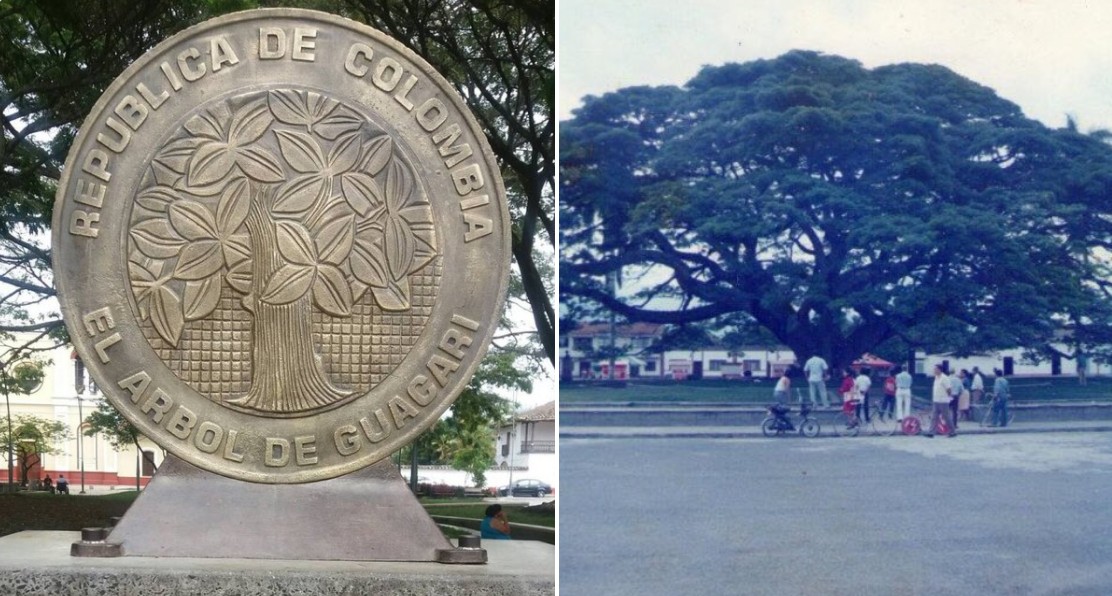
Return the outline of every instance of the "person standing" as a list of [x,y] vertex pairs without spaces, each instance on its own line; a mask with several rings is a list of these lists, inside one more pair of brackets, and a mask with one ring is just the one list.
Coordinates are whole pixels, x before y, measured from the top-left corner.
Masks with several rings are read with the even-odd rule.
[[829,375],[829,367],[827,363],[823,358],[816,354],[809,358],[804,365],[804,371],[807,375],[809,388],[809,396],[812,403],[816,406],[819,404],[818,398],[821,398],[822,407],[829,407],[830,404],[825,383]]
[[910,415],[912,376],[909,372],[903,370],[899,367],[895,368],[896,376],[896,410],[897,420],[902,421]]
[[984,380],[979,368],[975,366],[972,371],[971,392],[971,397],[972,403],[981,404],[984,393]]
[[956,372],[949,377],[949,389],[951,400],[950,405],[953,423],[952,429],[957,431],[957,422],[959,415],[959,405],[960,397],[964,389],[960,373]]
[[950,406],[952,387],[950,378],[943,371],[941,365],[935,365],[933,370],[934,380],[932,391],[932,414],[929,432],[924,435],[931,438],[939,429],[940,418],[948,425],[950,437],[957,436],[951,416],[951,410]]
[[860,408],[863,409],[864,417],[863,419],[866,423],[870,421],[869,401],[868,392],[871,387],[871,379],[869,375],[869,369],[862,368],[854,382],[856,391],[861,403]]
[[1006,427],[1008,419],[1008,401],[1010,397],[1010,388],[1009,383],[1005,377],[1003,371],[999,369],[994,369],[995,377],[993,390],[996,396],[996,402],[993,409],[992,426]]
[[968,370],[963,369],[959,372],[962,386],[962,390],[959,396],[958,405],[961,420],[971,420],[971,376]]
[[790,399],[790,390],[791,382],[789,376],[789,369],[785,368],[782,372],[774,388],[774,398],[776,402],[782,405],[787,405]]
[[880,410],[882,414],[890,418],[894,415],[897,387],[895,374],[898,372],[899,368],[890,369],[884,381],[883,387],[884,395]]

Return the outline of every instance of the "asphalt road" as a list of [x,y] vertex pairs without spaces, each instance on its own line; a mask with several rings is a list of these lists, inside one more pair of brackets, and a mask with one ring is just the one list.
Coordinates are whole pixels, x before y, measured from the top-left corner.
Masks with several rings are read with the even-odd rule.
[[1052,433],[923,438],[911,437],[837,439],[565,439],[561,441],[560,548],[560,593],[564,596],[586,595],[779,594],[955,594],[1112,595],[1112,433]]

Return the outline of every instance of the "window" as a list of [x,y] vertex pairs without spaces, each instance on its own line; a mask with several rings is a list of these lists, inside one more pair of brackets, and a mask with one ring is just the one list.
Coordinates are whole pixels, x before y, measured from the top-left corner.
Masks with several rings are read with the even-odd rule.
[[758,360],[743,360],[743,371],[754,372],[761,368],[761,362]]
[[656,360],[650,360],[645,362],[644,369],[646,373],[656,372]]
[[722,370],[722,366],[727,362],[724,360],[713,359],[709,361],[709,370],[713,372],[718,372]]
[[593,349],[593,337],[572,337],[572,348],[576,350],[588,351]]

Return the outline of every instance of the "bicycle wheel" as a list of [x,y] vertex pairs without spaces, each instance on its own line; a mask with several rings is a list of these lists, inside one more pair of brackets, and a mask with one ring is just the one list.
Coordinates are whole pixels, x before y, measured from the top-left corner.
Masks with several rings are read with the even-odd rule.
[[993,410],[991,402],[983,408],[983,413],[979,413],[979,417],[981,427],[987,427],[992,425],[993,421]]
[[893,413],[885,411],[878,411],[873,413],[871,423],[871,427],[874,434],[885,436],[890,436],[895,433],[900,424]]
[[775,418],[771,417],[764,419],[761,425],[761,429],[764,436],[769,437],[780,435],[783,431],[779,429]]
[[921,431],[922,426],[920,420],[917,416],[911,415],[902,420],[900,424],[901,432],[906,435],[911,436],[918,435]]
[[819,422],[814,417],[806,417],[800,424],[800,432],[804,437],[812,438],[818,435],[821,429]]
[[835,432],[840,436],[857,436],[860,431],[861,422],[856,417],[839,411],[833,418],[833,427]]

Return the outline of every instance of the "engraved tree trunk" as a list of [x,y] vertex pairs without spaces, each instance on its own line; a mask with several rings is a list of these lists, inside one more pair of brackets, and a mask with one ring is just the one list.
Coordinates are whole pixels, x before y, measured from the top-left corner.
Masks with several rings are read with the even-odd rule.
[[244,300],[245,306],[253,315],[252,350],[252,385],[246,396],[228,401],[233,404],[267,412],[297,412],[329,404],[351,393],[333,386],[325,376],[320,359],[314,348],[311,323],[312,301],[310,292],[291,303],[280,305],[268,304],[259,300],[266,282],[282,264],[274,222],[263,205],[253,200],[246,222],[251,240],[253,260],[252,292]]

